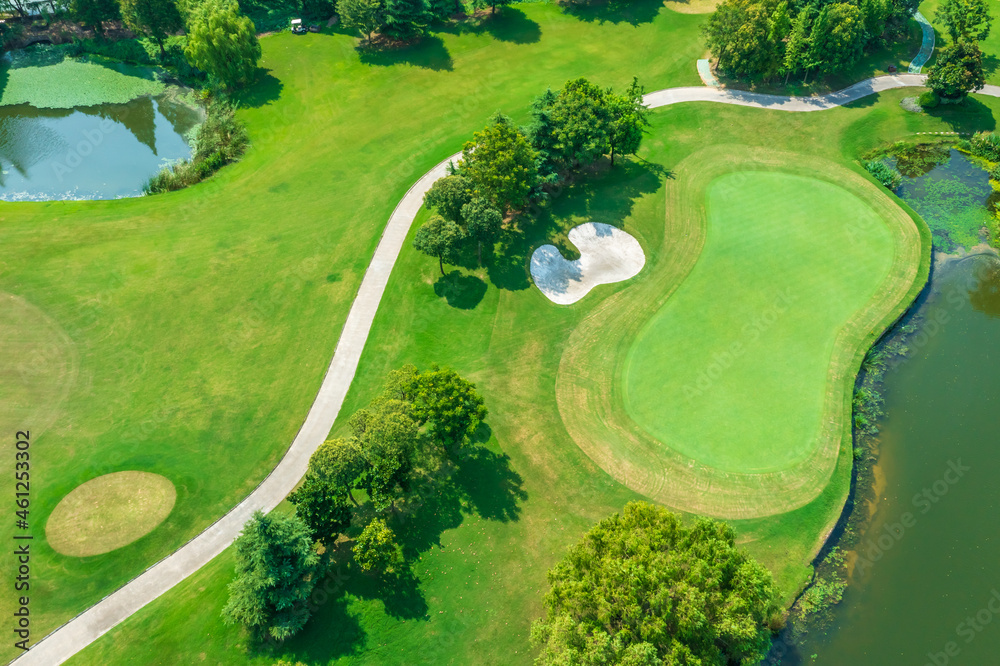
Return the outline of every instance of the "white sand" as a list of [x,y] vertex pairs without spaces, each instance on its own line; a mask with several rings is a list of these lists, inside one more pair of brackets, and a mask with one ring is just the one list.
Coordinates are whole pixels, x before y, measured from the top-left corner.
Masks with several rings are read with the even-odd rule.
[[581,255],[579,259],[572,261],[566,260],[554,245],[544,245],[536,249],[531,257],[530,270],[536,286],[547,298],[558,304],[568,305],[580,300],[595,286],[623,281],[637,275],[645,264],[645,257],[641,247],[636,239],[624,231],[605,223],[586,223],[572,229],[568,235],[569,240],[577,247]]

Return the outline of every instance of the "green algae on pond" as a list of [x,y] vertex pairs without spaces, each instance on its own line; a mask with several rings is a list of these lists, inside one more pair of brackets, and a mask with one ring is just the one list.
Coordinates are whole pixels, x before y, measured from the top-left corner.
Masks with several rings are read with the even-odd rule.
[[995,194],[988,174],[964,154],[952,148],[946,161],[935,164],[933,168],[915,177],[905,178],[896,191],[897,195],[911,206],[924,220],[931,229],[935,248],[945,252],[953,252],[957,247],[970,248],[989,240],[991,227],[996,223],[988,205]]
[[25,50],[6,54],[0,62],[0,107],[29,104],[37,108],[66,109],[104,104],[123,104],[142,96],[162,94],[166,87],[161,75],[149,68],[131,66],[96,57],[85,58],[68,58],[63,47],[36,46]]

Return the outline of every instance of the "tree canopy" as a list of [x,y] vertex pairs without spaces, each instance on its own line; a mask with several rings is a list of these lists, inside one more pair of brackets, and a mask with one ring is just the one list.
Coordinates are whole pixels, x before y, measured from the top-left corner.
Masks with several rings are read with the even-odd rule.
[[310,529],[314,538],[328,545],[332,545],[338,537],[351,523],[351,511],[347,501],[348,493],[348,486],[337,483],[332,478],[310,470],[302,483],[288,498],[290,502],[296,505],[296,512]]
[[356,540],[354,547],[354,557],[363,571],[382,571],[392,574],[403,561],[402,551],[397,543],[395,534],[383,519],[375,517],[364,529]]
[[385,35],[397,40],[410,40],[424,33],[427,25],[426,20],[428,13],[425,0],[384,0],[384,16],[381,31]]
[[146,34],[156,42],[159,47],[161,56],[165,55],[164,40],[168,34],[180,30],[183,26],[183,22],[174,0],[120,0],[120,9],[123,20],[129,29],[136,33]]
[[823,74],[841,72],[855,65],[865,53],[891,38],[907,36],[907,24],[919,0],[846,0],[842,2],[788,2],[784,0],[723,0],[703,28],[706,41],[719,70],[729,75],[752,80],[769,80],[778,74],[785,74],[785,81],[792,73],[803,73],[805,82],[813,71]]
[[937,10],[934,19],[945,27],[953,41],[970,41],[977,42],[986,38],[989,34],[993,18],[990,13],[987,0],[944,0]]
[[503,215],[487,201],[481,198],[476,198],[463,206],[461,216],[464,220],[467,228],[467,234],[477,242],[477,255],[478,263],[482,264],[482,248],[484,244],[492,246],[499,237],[502,229]]
[[103,22],[117,20],[121,18],[120,6],[118,0],[70,0],[69,7],[71,16],[78,21],[93,28],[98,35],[103,35]]
[[362,38],[370,42],[374,34],[384,25],[385,9],[385,0],[339,0],[337,4],[337,12],[346,27],[358,30]]
[[607,101],[610,115],[609,134],[609,142],[611,163],[613,167],[615,155],[633,155],[637,153],[640,146],[645,129],[649,124],[648,117],[649,110],[643,103],[643,88],[634,77],[632,83],[623,93],[619,94],[609,91],[607,95]]
[[261,49],[253,22],[247,17],[241,14],[238,3],[234,0],[207,0],[196,8],[188,22],[188,38],[185,53],[190,63],[204,71],[230,89],[245,86],[254,80],[261,55]]
[[508,117],[497,113],[486,128],[474,134],[472,141],[466,143],[458,167],[459,171],[469,182],[473,196],[487,200],[501,211],[518,209],[526,204],[532,191],[538,184],[537,154],[524,133],[519,130]]
[[435,181],[431,188],[424,194],[424,205],[436,209],[441,216],[458,224],[463,224],[462,209],[471,199],[470,188],[467,179],[459,175],[449,175]]
[[700,664],[704,666],[724,666],[735,663],[754,664],[764,657],[771,643],[767,621],[777,610],[778,592],[768,571],[735,546],[735,532],[726,524],[702,518],[687,528],[673,512],[645,503],[635,501],[591,529],[548,574],[550,589],[544,600],[546,615],[532,626],[532,642],[542,650],[536,662],[541,666],[572,664]]
[[985,84],[985,74],[983,64],[983,55],[977,44],[963,41],[959,41],[941,49],[927,80],[927,86],[945,100],[958,100],[963,98],[969,93],[981,89]]
[[442,275],[444,275],[444,261],[454,259],[461,245],[463,234],[462,230],[454,221],[446,219],[440,215],[433,216],[419,228],[414,236],[412,243],[415,249],[428,255],[439,259],[439,267]]
[[432,438],[445,445],[459,445],[466,442],[485,418],[488,412],[482,397],[476,390],[475,384],[463,378],[454,370],[432,366],[430,370],[413,375],[408,391],[409,397],[409,412],[417,424],[424,427]]
[[236,575],[229,587],[229,599],[221,613],[226,624],[239,624],[247,628],[256,639],[270,638],[281,641],[297,633],[307,621],[310,613],[307,600],[318,578],[319,557],[313,547],[313,540],[309,529],[297,515],[267,514],[257,511],[245,525],[235,543]]

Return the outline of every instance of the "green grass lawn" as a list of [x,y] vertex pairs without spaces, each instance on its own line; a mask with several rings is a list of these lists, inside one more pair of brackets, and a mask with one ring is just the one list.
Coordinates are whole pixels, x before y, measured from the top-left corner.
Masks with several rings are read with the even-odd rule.
[[625,360],[623,395],[628,414],[654,438],[696,462],[728,472],[769,472],[788,468],[808,457],[819,443],[829,364],[837,333],[854,314],[868,304],[887,275],[896,249],[888,226],[869,205],[836,184],[784,173],[740,172],[719,176],[707,187],[707,239],[697,263],[682,285],[639,331]]
[[[34,429],[33,636],[39,637],[185,542],[248,493],[277,462],[308,410],[380,231],[397,201],[418,176],[455,150],[499,108],[524,121],[531,97],[576,75],[621,87],[637,74],[648,89],[696,84],[702,16],[675,14],[642,2],[627,15],[570,15],[548,4],[519,5],[485,27],[449,29],[410,49],[361,58],[345,33],[263,39],[265,78],[246,97],[241,112],[255,144],[243,162],[186,191],[135,200],[4,205],[0,214],[0,291],[17,295],[29,305],[4,307],[24,318],[3,328],[36,352],[27,370],[15,368],[0,378],[0,396],[30,384],[39,402],[4,412],[5,427]],[[572,186],[540,223],[481,270],[462,269],[440,282],[434,262],[405,248],[395,271],[342,418],[371,398],[384,372],[405,362],[448,364],[479,382],[491,408],[489,448],[455,480],[461,490],[413,516],[406,538],[416,580],[390,587],[346,567],[306,632],[282,650],[311,664],[342,660],[363,663],[509,663],[525,660],[528,623],[539,612],[546,568],[593,523],[637,496],[593,464],[566,432],[555,396],[560,359],[572,332],[595,307],[636,282],[599,287],[575,308],[557,308],[530,287],[525,266],[531,249],[547,241],[564,247],[567,229],[587,219],[622,224],[648,248],[664,241],[664,181],[676,164],[709,144],[750,143],[849,163],[861,149],[918,131],[993,129],[994,100],[920,116],[900,111],[898,90],[838,111],[797,115],[695,104],[659,110],[641,160]],[[229,552],[126,622],[77,658],[82,663],[241,663],[243,637],[218,619],[232,565]],[[84,559],[61,557],[44,544],[42,526],[58,501],[79,484],[104,473],[136,469],[164,475],[178,488],[175,511],[155,532],[116,552]],[[786,515],[737,523],[749,548],[775,571],[787,594],[798,588],[808,572],[806,562],[846,492],[849,463],[842,455],[830,488],[812,503]],[[273,656],[245,660],[270,665]]]
[[[646,270],[630,282],[600,286],[573,307],[556,307],[527,282],[526,263],[532,249],[546,242],[565,248],[568,229],[587,220],[620,224],[647,249],[664,244],[667,188],[684,177],[678,165],[714,144],[798,151],[806,161],[828,158],[855,178],[864,178],[850,163],[858,151],[889,138],[991,122],[995,101],[942,118],[904,113],[897,104],[906,91],[893,91],[844,109],[801,115],[693,103],[656,110],[641,158],[573,184],[553,205],[550,214],[528,229],[526,239],[487,259],[487,267],[448,267],[449,277],[440,278],[435,261],[405,246],[389,285],[336,433],[346,431],[346,416],[373,397],[385,372],[406,362],[447,364],[477,381],[491,409],[488,450],[454,480],[459,492],[445,494],[397,525],[413,564],[414,580],[393,586],[356,572],[346,560],[327,584],[316,614],[302,634],[272,654],[246,655],[244,634],[222,624],[219,614],[232,570],[231,550],[107,635],[70,662],[79,664],[240,663],[270,665],[280,657],[310,664],[348,663],[409,664],[505,664],[530,662],[527,641],[530,621],[540,613],[546,570],[593,523],[638,497],[595,465],[567,433],[556,397],[561,359],[583,320],[668,267],[669,254],[651,255]],[[849,481],[851,455],[840,455],[830,484],[813,502],[780,516],[734,521],[744,545],[773,570],[786,595],[792,595],[808,576],[810,555],[839,512]]]
[[[36,351],[0,378],[4,430],[31,429],[35,444],[31,522],[36,541],[33,560],[33,636],[42,636],[193,537],[253,489],[279,459],[299,427],[318,388],[363,273],[392,208],[417,177],[456,149],[500,107],[524,119],[532,97],[575,76],[590,76],[603,85],[625,86],[635,74],[650,88],[697,83],[698,17],[662,12],[641,21],[586,21],[544,3],[516,8],[482,27],[453,28],[417,47],[371,57],[357,54],[353,34],[278,35],[263,40],[265,76],[244,98],[242,114],[254,144],[244,160],[202,184],[180,192],[132,200],[3,204],[0,214],[0,291],[23,299],[22,320],[3,323],[18,342]],[[148,471],[168,477],[177,487],[177,504],[168,519],[149,535],[113,553],[82,559],[60,556],[44,543],[44,523],[60,499],[91,477],[122,470]],[[29,386],[33,401],[18,407],[5,401]],[[0,612],[12,608],[13,598],[3,598]],[[2,442],[12,452],[13,436]]]

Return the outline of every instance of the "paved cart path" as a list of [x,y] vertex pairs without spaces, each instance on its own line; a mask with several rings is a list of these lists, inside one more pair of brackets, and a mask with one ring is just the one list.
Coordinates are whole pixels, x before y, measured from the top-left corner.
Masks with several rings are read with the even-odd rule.
[[[280,462],[261,484],[237,506],[196,537],[96,604],[61,626],[15,660],[18,666],[54,666],[62,663],[209,562],[234,541],[253,511],[271,511],[290,493],[305,473],[310,456],[326,438],[338,414],[353,379],[373,321],[394,265],[426,192],[435,180],[446,175],[448,162],[461,156],[456,154],[431,169],[410,188],[391,215],[353,303],[332,360],[316,398],[292,444]],[[923,86],[926,75],[900,74],[869,79],[837,92],[815,97],[788,97],[705,87],[681,87],[652,92],[645,96],[645,103],[652,108],[687,102],[712,102],[795,112],[809,112],[837,107],[875,93],[900,87]],[[1000,98],[1000,86],[986,86],[982,94]]]

